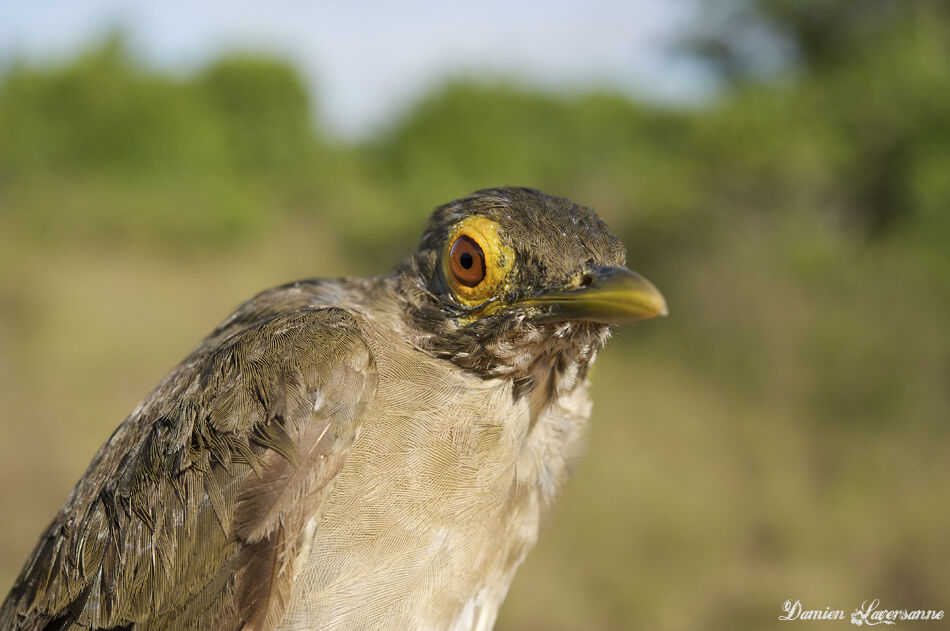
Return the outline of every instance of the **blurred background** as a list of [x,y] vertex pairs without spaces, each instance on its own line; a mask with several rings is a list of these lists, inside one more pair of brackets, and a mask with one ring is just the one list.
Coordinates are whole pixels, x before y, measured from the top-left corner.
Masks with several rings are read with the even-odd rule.
[[664,290],[672,316],[619,330],[594,369],[595,411],[589,451],[500,613],[499,630],[775,628],[785,600],[850,612],[866,599],[881,598],[882,607],[950,609],[950,134],[950,6],[941,0],[649,0],[638,2],[489,1],[476,11],[421,2],[359,2],[331,7],[286,0],[271,3],[83,0],[0,5],[0,592],[6,592],[38,537],[101,443],[144,394],[240,301],[263,288],[302,277],[381,273],[413,249],[431,208],[481,187],[528,185],[595,207],[628,246],[628,263]]

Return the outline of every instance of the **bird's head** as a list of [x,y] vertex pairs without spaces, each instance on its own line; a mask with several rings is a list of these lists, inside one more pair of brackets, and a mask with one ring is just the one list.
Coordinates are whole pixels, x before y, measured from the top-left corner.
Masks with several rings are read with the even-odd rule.
[[540,360],[555,366],[579,365],[584,371],[608,335],[608,325],[642,320],[666,314],[665,299],[649,281],[625,268],[625,247],[591,209],[523,187],[482,190],[437,208],[431,217],[419,248],[402,270],[402,295],[415,343],[426,350],[487,377],[509,375],[517,378],[532,374]]

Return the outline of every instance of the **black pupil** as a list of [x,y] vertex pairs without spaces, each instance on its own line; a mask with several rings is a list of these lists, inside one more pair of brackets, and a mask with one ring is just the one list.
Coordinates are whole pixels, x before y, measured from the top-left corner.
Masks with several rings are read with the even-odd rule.
[[466,252],[461,255],[460,259],[460,263],[464,269],[469,269],[474,265],[474,259],[470,253]]

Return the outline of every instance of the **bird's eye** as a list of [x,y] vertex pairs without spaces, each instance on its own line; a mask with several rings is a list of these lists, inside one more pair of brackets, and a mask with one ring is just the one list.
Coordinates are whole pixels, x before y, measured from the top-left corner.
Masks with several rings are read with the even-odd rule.
[[450,250],[450,268],[453,275],[458,282],[468,287],[475,287],[483,281],[486,275],[485,256],[482,249],[477,242],[467,236],[460,236],[455,241]]

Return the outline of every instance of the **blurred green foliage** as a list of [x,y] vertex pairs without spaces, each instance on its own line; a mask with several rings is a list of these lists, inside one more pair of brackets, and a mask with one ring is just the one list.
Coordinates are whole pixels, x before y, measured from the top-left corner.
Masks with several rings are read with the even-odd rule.
[[[296,73],[282,62],[246,56],[226,57],[190,76],[169,76],[134,63],[119,36],[60,66],[13,65],[0,78],[0,397],[5,406],[0,471],[3,510],[0,588],[10,582],[36,536],[108,432],[161,375],[238,300],[263,287],[299,276],[379,272],[411,250],[431,207],[483,186],[530,185],[595,207],[627,243],[629,264],[653,279],[669,298],[672,316],[619,333],[595,371],[597,409],[592,447],[541,545],[517,580],[499,626],[506,629],[765,628],[788,598],[847,610],[874,596],[894,607],[946,607],[950,514],[950,249],[950,16],[940,3],[880,1],[858,23],[850,19],[855,3],[833,2],[816,15],[788,2],[741,3],[745,17],[793,44],[794,59],[775,77],[728,70],[718,98],[693,108],[663,108],[609,93],[545,94],[507,83],[455,81],[425,96],[400,119],[368,140],[349,144],[317,131],[311,102]],[[724,40],[714,31],[693,47],[723,68]]]

